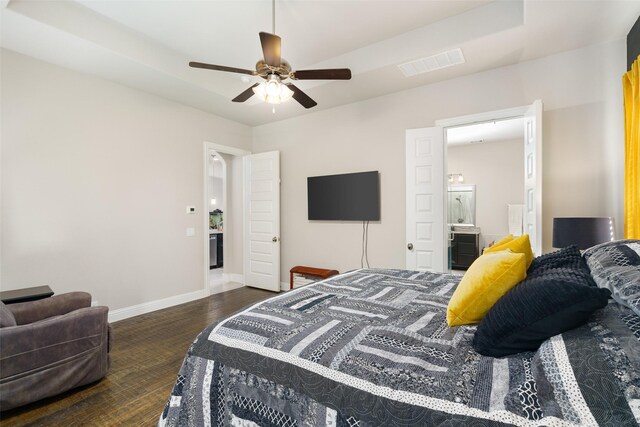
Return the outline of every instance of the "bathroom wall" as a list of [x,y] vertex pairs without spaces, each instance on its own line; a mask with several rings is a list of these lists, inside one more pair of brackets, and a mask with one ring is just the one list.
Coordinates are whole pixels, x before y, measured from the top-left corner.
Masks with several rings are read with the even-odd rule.
[[507,204],[524,204],[524,138],[515,140],[448,146],[448,173],[463,173],[465,185],[476,184],[476,226],[481,227],[480,243],[481,247],[508,234],[508,217]]
[[[223,194],[224,178],[223,180],[224,172],[224,160],[220,160],[220,155],[209,156],[209,168],[208,172],[209,176],[209,212],[219,209],[224,212],[225,210]],[[219,160],[214,160],[215,157]]]

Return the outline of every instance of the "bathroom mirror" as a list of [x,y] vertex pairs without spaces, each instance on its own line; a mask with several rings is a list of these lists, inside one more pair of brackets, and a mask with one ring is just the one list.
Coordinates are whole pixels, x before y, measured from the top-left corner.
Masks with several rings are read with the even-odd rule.
[[448,185],[448,223],[452,226],[475,226],[475,185]]

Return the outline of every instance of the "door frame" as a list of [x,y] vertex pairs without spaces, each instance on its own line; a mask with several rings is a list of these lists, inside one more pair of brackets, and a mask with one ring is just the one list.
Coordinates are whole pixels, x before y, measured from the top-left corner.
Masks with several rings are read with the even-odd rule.
[[[443,127],[444,156],[443,154],[444,170],[447,171],[448,150],[447,137],[447,129],[450,128],[499,120],[504,120],[524,117],[533,104],[539,103],[543,106],[541,99],[536,99],[530,104],[522,106],[472,114],[437,120],[434,122],[435,126]],[[536,172],[542,180],[542,155],[539,155],[536,160]],[[542,154],[542,131],[536,141],[536,151],[540,154]],[[538,255],[542,255],[542,239],[536,242],[537,247],[532,249],[539,251]],[[540,214],[540,221],[536,225],[539,230],[537,234],[542,238],[542,218]],[[445,218],[448,218],[448,207],[446,201],[444,204]],[[536,200],[536,209],[541,209],[542,200]],[[445,222],[444,227],[446,235],[449,236],[447,224]],[[540,195],[542,191],[542,186],[541,184]]]
[[[207,207],[209,204],[209,192],[208,159],[210,151],[215,151],[222,154],[226,154],[234,156],[241,157],[251,154],[251,151],[207,141],[203,141],[203,146],[203,202],[202,206],[203,236],[203,254],[202,269],[204,276],[204,291],[206,296],[211,295],[209,284],[209,236],[208,232],[209,228],[209,211]],[[243,178],[242,187],[243,195],[244,193],[244,174],[242,174]],[[224,198],[227,199],[227,191],[223,191]]]

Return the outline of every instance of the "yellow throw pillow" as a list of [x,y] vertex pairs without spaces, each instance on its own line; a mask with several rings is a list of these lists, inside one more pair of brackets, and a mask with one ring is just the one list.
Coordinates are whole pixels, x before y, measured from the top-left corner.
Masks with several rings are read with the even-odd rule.
[[491,245],[491,247],[498,246],[502,245],[511,241],[514,240],[514,236],[511,234],[509,234],[509,235],[493,243],[493,245]]
[[513,252],[520,253],[524,254],[526,258],[526,268],[528,268],[534,258],[528,234],[523,235],[505,243],[501,243],[500,245],[496,244],[484,250],[484,254],[494,252],[503,251],[509,249]]
[[449,326],[455,326],[479,323],[489,310],[503,295],[526,277],[526,258],[524,254],[505,250],[497,252],[485,254],[476,259],[465,274],[450,300],[447,309],[447,322]]

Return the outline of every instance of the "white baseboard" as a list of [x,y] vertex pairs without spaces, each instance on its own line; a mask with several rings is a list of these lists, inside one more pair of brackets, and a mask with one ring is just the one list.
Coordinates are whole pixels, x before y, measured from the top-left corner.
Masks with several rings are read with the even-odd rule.
[[192,292],[178,295],[158,300],[147,302],[140,304],[110,311],[108,317],[108,322],[114,322],[158,310],[170,307],[188,302],[207,297],[209,295],[203,290],[199,290]]
[[288,282],[281,282],[280,285],[280,289],[281,291],[285,291],[290,290],[290,283]]
[[222,276],[224,281],[227,282],[235,282],[244,284],[244,275],[242,274],[228,273],[230,274],[224,273]]

